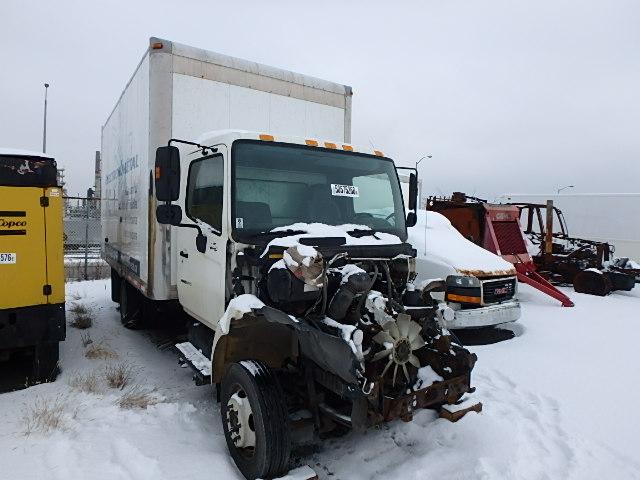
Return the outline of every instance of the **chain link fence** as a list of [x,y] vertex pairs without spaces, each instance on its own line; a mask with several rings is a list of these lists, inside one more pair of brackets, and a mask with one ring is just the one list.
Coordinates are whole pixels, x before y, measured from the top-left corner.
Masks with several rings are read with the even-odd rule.
[[64,252],[65,276],[67,281],[90,280],[94,279],[107,278],[110,272],[109,266],[101,257],[101,243],[102,239],[101,222],[101,207],[99,198],[74,197],[64,197]]

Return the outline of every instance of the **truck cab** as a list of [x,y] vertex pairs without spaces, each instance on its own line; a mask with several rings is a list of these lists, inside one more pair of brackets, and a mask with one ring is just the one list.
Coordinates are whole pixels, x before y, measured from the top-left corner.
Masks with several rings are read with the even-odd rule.
[[196,141],[174,139],[157,151],[154,173],[155,217],[172,240],[162,258],[174,258],[178,301],[190,318],[188,340],[176,346],[199,382],[217,385],[224,431],[232,458],[246,478],[261,478],[286,473],[291,445],[313,434],[327,435],[343,427],[359,429],[397,418],[410,421],[416,408],[432,408],[453,421],[479,405],[451,408],[472,390],[469,377],[477,357],[458,345],[439,324],[437,303],[412,287],[415,276],[415,250],[407,241],[407,226],[416,222],[417,177],[411,174],[409,208],[413,210],[406,214],[395,163],[381,152],[341,142],[238,131],[206,133]]

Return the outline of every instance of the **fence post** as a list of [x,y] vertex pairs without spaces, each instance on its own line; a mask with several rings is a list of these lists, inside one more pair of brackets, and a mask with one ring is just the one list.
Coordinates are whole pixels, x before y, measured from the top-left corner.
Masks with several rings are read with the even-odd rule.
[[90,199],[87,198],[85,201],[86,210],[85,223],[85,235],[84,258],[84,280],[88,280],[88,258],[89,236],[89,207]]

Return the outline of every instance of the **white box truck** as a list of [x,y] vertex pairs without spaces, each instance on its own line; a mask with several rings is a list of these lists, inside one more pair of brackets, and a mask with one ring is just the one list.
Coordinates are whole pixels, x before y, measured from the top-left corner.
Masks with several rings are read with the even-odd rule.
[[133,327],[158,306],[178,305],[188,318],[188,338],[175,346],[193,370],[198,384],[216,384],[224,432],[232,458],[246,479],[273,478],[288,471],[291,445],[346,428],[363,428],[396,418],[410,420],[416,408],[433,408],[452,421],[479,405],[459,404],[472,389],[469,377],[477,357],[453,341],[437,320],[437,303],[413,288],[415,250],[407,241],[407,227],[416,221],[417,177],[411,176],[409,207],[412,211],[406,214],[396,167],[382,152],[350,144],[351,91],[349,87],[154,38],[102,130],[104,258],[112,266],[112,298],[119,303],[123,324]]

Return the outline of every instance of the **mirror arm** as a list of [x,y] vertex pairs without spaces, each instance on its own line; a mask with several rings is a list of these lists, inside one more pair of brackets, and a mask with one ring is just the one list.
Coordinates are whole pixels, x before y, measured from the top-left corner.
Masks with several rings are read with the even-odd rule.
[[211,153],[215,153],[219,150],[217,148],[205,146],[198,143],[179,139],[171,138],[168,143],[168,146],[171,146],[172,142],[176,143],[180,143],[197,147],[202,150],[203,154],[206,154],[206,151],[210,149]]
[[179,227],[192,228],[197,229],[199,235],[203,236],[203,233],[199,225],[195,224],[189,224],[181,223],[175,226]]

